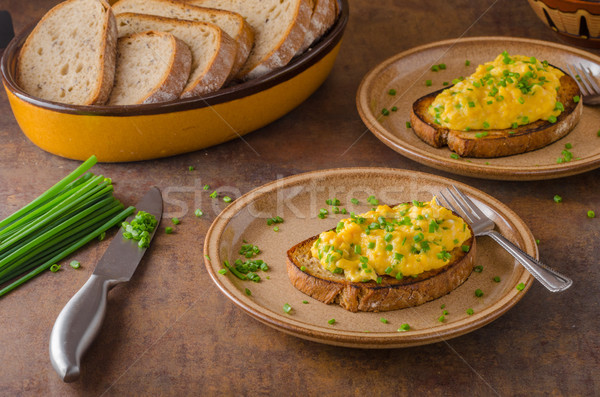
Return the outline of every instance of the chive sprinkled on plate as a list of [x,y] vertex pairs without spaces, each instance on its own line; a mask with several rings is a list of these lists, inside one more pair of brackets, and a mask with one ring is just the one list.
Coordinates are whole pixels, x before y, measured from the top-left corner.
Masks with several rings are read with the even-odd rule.
[[285,303],[283,306],[283,310],[284,312],[289,314],[291,312],[292,308],[288,303]]
[[400,332],[404,332],[410,330],[410,325],[407,323],[403,323],[398,329],[397,331]]
[[385,324],[389,323],[388,322],[388,320],[382,317],[381,319],[380,317],[380,322],[384,323]]
[[80,262],[76,260],[74,260],[70,262],[70,266],[75,269],[79,269],[80,267]]
[[335,318],[331,318],[333,319],[328,320],[328,324],[332,325],[335,324],[336,321]]
[[203,211],[200,209],[196,209],[195,212],[194,211],[196,217],[200,217],[203,216]]
[[476,289],[475,292],[475,296],[478,297],[482,297],[484,294],[482,290],[480,289]]
[[495,276],[494,278],[493,276],[493,281],[497,283],[498,283],[502,280],[501,279],[499,276]]
[[483,266],[479,265],[477,267],[476,265],[473,269],[474,272],[481,273],[483,270]]
[[473,309],[472,308],[468,308],[466,311],[467,314],[469,315],[473,315],[474,313]]
[[173,230],[173,228],[171,227],[165,227],[165,233],[168,234],[172,234]]
[[516,288],[518,291],[522,291],[525,287],[525,284],[523,283],[519,283],[516,287]]
[[177,218],[175,217],[171,219],[172,223],[175,225],[176,225],[180,224],[180,220]]
[[54,273],[58,272],[60,270],[61,266],[62,265],[54,264],[50,267],[50,271]]
[[395,89],[390,89],[388,92],[388,94],[392,96],[396,95],[396,93],[397,93]]
[[[412,126],[409,120],[408,122],[407,120],[406,124],[406,128],[411,128]],[[600,135],[600,130],[599,133]]]
[[227,269],[223,268],[221,269],[219,269],[218,272],[219,274],[223,275],[227,273]]
[[555,195],[553,199],[556,203],[561,203],[562,201],[562,197],[558,195]]
[[426,86],[431,86],[432,84],[432,80],[426,80],[425,83]]
[[245,288],[245,294],[249,296],[253,295],[252,294],[251,291],[247,288]]
[[595,218],[595,212],[593,210],[589,210],[588,212],[587,210],[587,217],[590,218]]

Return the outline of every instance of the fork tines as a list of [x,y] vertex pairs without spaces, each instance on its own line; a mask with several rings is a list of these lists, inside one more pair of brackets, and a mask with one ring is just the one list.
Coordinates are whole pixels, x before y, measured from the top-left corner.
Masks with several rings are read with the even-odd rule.
[[[584,67],[580,62],[579,67],[573,65],[572,69],[570,65],[567,65],[567,67],[571,76],[576,82],[582,92],[584,96],[596,95],[600,95],[600,88],[596,82],[590,69]],[[573,69],[576,71],[574,73]]]

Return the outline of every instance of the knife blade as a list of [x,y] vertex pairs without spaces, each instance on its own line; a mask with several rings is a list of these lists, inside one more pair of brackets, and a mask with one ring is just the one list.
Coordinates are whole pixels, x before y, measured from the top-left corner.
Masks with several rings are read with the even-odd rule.
[[[137,241],[125,239],[123,235],[123,228],[120,228],[94,270],[91,276],[81,289],[73,296],[60,313],[54,325],[50,336],[49,351],[52,365],[63,381],[72,382],[78,379],[80,375],[80,363],[83,355],[100,330],[106,312],[107,296],[108,291],[117,284],[130,280],[147,249],[138,247]],[[162,197],[158,188],[152,187],[136,205],[136,211],[145,211],[153,215],[160,222],[162,215]],[[151,241],[158,227],[149,235]],[[126,221],[131,221],[135,215],[131,215]]]

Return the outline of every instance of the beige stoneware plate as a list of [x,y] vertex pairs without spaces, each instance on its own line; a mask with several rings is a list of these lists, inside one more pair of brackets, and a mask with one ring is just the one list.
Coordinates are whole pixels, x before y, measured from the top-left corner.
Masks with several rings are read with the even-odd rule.
[[[563,45],[539,40],[505,37],[476,37],[442,41],[418,47],[399,54],[378,65],[365,76],[357,92],[357,105],[361,118],[374,135],[389,147],[406,157],[437,169],[473,177],[502,180],[537,180],[557,178],[577,174],[600,167],[600,138],[596,135],[600,127],[600,108],[585,106],[580,122],[567,136],[541,149],[522,154],[499,158],[452,159],[450,150],[446,147],[439,149],[422,142],[406,124],[414,101],[425,94],[444,88],[443,84],[461,76],[465,77],[473,73],[479,64],[492,60],[506,49],[510,54],[534,56],[565,70],[567,64],[583,65],[590,68],[596,76],[600,75],[600,57],[584,51]],[[567,142],[572,144],[571,152],[577,160],[566,163],[556,163]],[[447,69],[436,72],[431,71],[431,65],[446,63]],[[395,106],[398,110],[387,116],[382,115],[382,108],[391,109]],[[395,96],[387,94],[391,88],[397,91]],[[432,80],[432,86],[426,86],[425,80]],[[470,66],[465,66],[466,60],[470,60]]]
[[[533,236],[522,220],[506,206],[481,191],[452,180],[429,174],[397,169],[377,168],[346,168],[319,171],[296,175],[269,183],[250,192],[237,199],[216,218],[207,234],[204,247],[206,267],[212,279],[225,296],[251,316],[269,326],[297,337],[333,345],[363,348],[395,348],[426,344],[444,340],[470,332],[496,319],[519,301],[531,285],[533,278],[505,252],[489,239],[484,237],[477,240],[476,264],[484,266],[481,273],[474,272],[465,283],[444,297],[417,307],[381,313],[351,313],[336,305],[327,305],[302,294],[291,285],[286,272],[286,250],[299,242],[335,226],[344,215],[331,213],[331,206],[326,205],[326,199],[337,198],[348,212],[364,213],[372,207],[366,203],[367,196],[374,195],[383,203],[398,203],[413,200],[430,200],[433,194],[453,183],[474,199],[497,224],[500,232],[516,243],[528,253],[537,258],[538,253]],[[244,240],[259,247],[262,252],[256,258],[264,260],[271,268],[266,272],[258,272],[262,279],[259,283],[240,280],[229,272],[223,275],[218,273],[224,260],[232,262],[241,257],[238,252]],[[284,219],[277,233],[267,224],[267,219],[278,215]],[[330,215],[325,219],[318,219],[320,208],[330,209]],[[408,323],[412,329],[406,332],[397,332],[402,323]],[[449,313],[443,322],[437,320],[442,314],[441,304]],[[287,302],[293,309],[288,315],[282,309]],[[479,298],[474,295],[475,289],[482,289],[484,296]],[[520,283],[526,284],[524,291],[517,291],[516,286]],[[471,307],[475,313],[469,316],[465,311]],[[358,206],[351,203],[352,197],[359,200]],[[493,281],[495,276],[501,277],[500,283]],[[327,322],[332,319],[336,320],[332,326]],[[244,293],[247,287],[251,295]]]

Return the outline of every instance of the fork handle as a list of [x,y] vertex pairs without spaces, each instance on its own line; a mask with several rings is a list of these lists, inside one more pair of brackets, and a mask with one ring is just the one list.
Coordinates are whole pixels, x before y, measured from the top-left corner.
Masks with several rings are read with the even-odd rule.
[[543,285],[549,290],[553,292],[559,292],[565,290],[571,286],[573,281],[548,267],[529,255],[509,240],[497,232],[492,230],[483,234],[491,237],[518,261]]

